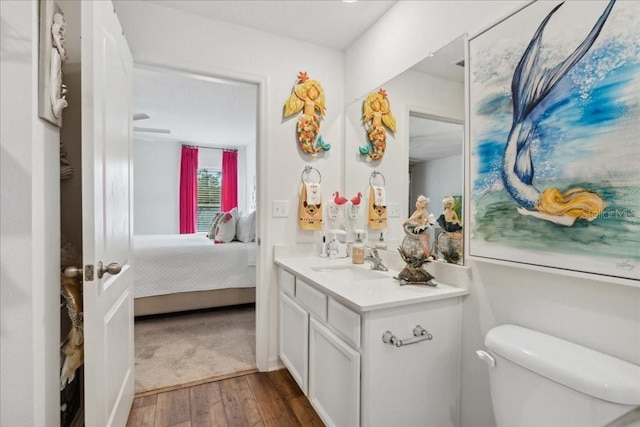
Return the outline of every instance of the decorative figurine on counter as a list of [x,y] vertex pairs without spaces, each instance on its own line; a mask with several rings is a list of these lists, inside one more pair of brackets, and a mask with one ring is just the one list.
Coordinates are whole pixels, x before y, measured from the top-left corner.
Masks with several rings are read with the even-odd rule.
[[330,144],[324,142],[319,132],[320,124],[325,112],[325,96],[323,88],[318,81],[309,78],[306,72],[300,72],[292,90],[292,92],[285,104],[284,117],[288,117],[303,110],[303,114],[298,118],[297,127],[297,138],[301,149],[305,152],[315,156],[320,152],[330,150]]
[[463,240],[462,227],[458,216],[454,209],[455,201],[454,196],[448,196],[443,199],[444,212],[438,218],[437,222],[444,231],[437,236],[436,245],[443,258],[449,263],[460,263],[462,256],[462,244]]
[[457,214],[453,209],[455,202],[453,196],[448,196],[443,199],[443,205],[444,209],[442,214],[438,217],[437,221],[440,226],[444,231],[449,232],[456,232],[462,230],[461,224]]
[[431,252],[429,241],[430,236],[427,230],[436,222],[434,215],[428,213],[426,208],[429,202],[427,197],[421,195],[417,198],[416,205],[416,210],[403,224],[405,235],[398,250],[402,258],[406,264],[405,268],[401,271],[396,279],[400,280],[402,284],[425,284],[431,286],[437,286],[432,282],[433,276],[421,268],[426,263],[435,259]]
[[427,207],[431,200],[423,195],[419,195],[416,201],[416,209],[412,215],[402,223],[405,231],[408,235],[415,235],[419,237],[425,256],[435,259],[431,253],[429,241],[430,237],[428,233],[428,229],[437,222],[433,214],[428,214]]
[[407,255],[405,240],[412,237],[406,236],[401,247],[398,248],[400,255],[407,265],[402,270],[395,279],[401,281],[400,285],[411,284],[421,284],[435,287],[437,284],[433,282],[434,276],[421,267],[432,260],[429,258],[425,257],[423,253],[419,253],[419,255]]
[[365,100],[363,104],[363,118],[364,126],[367,131],[368,139],[367,145],[360,147],[359,151],[361,155],[368,155],[369,159],[373,160],[377,160],[383,157],[386,146],[386,131],[384,125],[392,132],[396,132],[396,121],[391,111],[385,90],[381,88],[378,92],[371,93]]

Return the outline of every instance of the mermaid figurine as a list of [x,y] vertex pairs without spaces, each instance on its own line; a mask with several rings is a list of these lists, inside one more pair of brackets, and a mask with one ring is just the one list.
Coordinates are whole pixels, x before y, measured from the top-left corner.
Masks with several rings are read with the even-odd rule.
[[544,67],[540,57],[542,36],[547,23],[563,3],[556,6],[543,20],[526,49],[515,69],[511,85],[513,109],[513,121],[502,158],[501,173],[505,189],[520,206],[517,210],[520,214],[534,217],[571,227],[577,219],[593,220],[604,210],[605,202],[599,195],[582,188],[572,188],[563,192],[556,188],[547,188],[541,192],[533,186],[534,169],[531,157],[531,142],[536,134],[537,123],[532,118],[532,112],[554,88],[557,84],[586,53],[596,40],[616,0],[611,0],[583,42],[563,61],[552,68]]
[[320,123],[325,112],[325,96],[324,91],[320,83],[313,79],[309,79],[306,72],[300,72],[292,90],[292,92],[285,104],[284,118],[301,111],[304,113],[298,118],[297,127],[298,142],[301,149],[305,152],[315,156],[320,152],[330,150],[330,144],[324,142],[321,135],[319,135]]

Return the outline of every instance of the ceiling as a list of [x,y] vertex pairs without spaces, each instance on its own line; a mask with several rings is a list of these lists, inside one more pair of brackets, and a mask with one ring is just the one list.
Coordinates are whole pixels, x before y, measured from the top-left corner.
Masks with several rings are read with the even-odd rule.
[[[200,77],[136,67],[134,75],[134,114],[146,114],[150,118],[134,121],[134,128],[146,128],[152,131],[135,131],[135,138],[139,140],[158,141],[175,141],[204,146],[243,146],[255,142],[257,89],[254,85]],[[315,1],[201,1],[143,0],[156,5],[222,21],[329,48],[344,50],[356,40],[393,5],[396,1],[363,1],[352,3],[325,0]],[[304,29],[292,24],[307,16],[314,18],[304,20]],[[125,13],[122,7],[118,13]],[[167,130],[171,133],[157,133]]]
[[[138,67],[134,68],[134,87],[133,102],[134,114],[146,114],[149,118],[133,121],[135,140],[181,142],[195,145],[223,147],[237,147],[255,144],[257,132],[257,112],[258,88],[253,84],[210,78],[172,71]],[[142,127],[152,131],[138,131]],[[157,133],[160,131],[169,131],[170,133]]]
[[431,118],[414,115],[410,115],[409,125],[410,131],[409,165],[440,158],[449,157],[455,155],[461,155],[463,151],[464,129],[462,124],[443,121]]
[[[151,132],[135,131],[136,139],[154,141],[176,141],[205,146],[234,147],[252,144],[255,140],[257,87],[250,84],[145,68],[136,67],[134,75],[134,114],[146,114],[149,118],[134,121],[134,128],[152,128]],[[142,0],[166,8],[175,9],[325,47],[344,50],[356,40],[393,5],[395,1],[361,1],[354,3],[327,0],[309,1],[198,1]],[[462,153],[461,125],[441,122],[413,115],[410,119],[410,160],[415,162]],[[464,81],[464,69],[454,64],[462,59],[464,40],[460,38],[414,66],[413,70],[460,82]],[[314,16],[304,22],[305,31],[292,24],[304,16]],[[159,129],[171,133],[156,133]]]
[[330,0],[300,1],[265,1],[237,0],[233,1],[143,0],[164,7],[179,10],[220,21],[227,22],[277,35],[326,47],[344,50],[356,40],[397,1],[363,1],[349,2]]

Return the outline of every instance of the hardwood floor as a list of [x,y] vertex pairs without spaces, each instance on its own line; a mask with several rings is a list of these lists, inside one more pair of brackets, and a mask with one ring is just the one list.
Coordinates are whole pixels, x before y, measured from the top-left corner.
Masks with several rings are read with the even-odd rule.
[[251,426],[325,426],[322,422],[288,371],[284,369],[276,371],[251,374],[140,397],[134,399],[127,426],[132,427],[191,427],[226,426],[230,427]]

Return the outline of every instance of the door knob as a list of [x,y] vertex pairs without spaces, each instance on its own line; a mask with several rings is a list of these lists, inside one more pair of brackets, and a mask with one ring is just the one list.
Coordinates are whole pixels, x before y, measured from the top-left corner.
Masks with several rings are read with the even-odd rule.
[[74,278],[79,276],[82,277],[82,268],[71,266],[66,268],[65,267],[63,274],[67,277]]
[[120,264],[115,262],[110,264],[106,265],[101,261],[99,261],[98,266],[98,273],[97,271],[98,278],[102,278],[106,272],[112,275],[114,275],[120,273],[122,268]]

